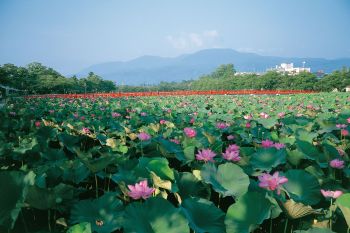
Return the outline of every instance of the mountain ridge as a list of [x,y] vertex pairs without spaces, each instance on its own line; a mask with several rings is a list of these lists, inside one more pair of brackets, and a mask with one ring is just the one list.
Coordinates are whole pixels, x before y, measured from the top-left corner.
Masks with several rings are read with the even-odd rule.
[[189,54],[185,54],[175,57],[164,57],[148,55],[143,56],[126,61],[122,61],[101,63],[90,66],[76,74],[79,78],[85,76],[91,71],[105,79],[115,81],[118,85],[123,84],[133,85],[152,84],[156,84],[162,81],[172,82],[173,81],[178,82],[179,81],[196,79],[200,76],[210,73],[216,69],[219,65],[232,63],[237,71],[242,72],[263,72],[281,63],[294,63],[295,66],[302,66],[302,62],[306,61],[306,67],[311,67],[312,73],[321,70],[327,73],[340,69],[345,66],[350,67],[350,58],[329,59],[321,58],[307,58],[289,57],[265,56],[253,53],[245,53],[230,49],[221,49],[208,49],[202,50]]

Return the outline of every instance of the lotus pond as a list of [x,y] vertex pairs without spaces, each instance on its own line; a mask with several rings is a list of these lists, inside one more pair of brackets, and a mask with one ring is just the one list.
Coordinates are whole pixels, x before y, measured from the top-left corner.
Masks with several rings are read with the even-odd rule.
[[294,232],[298,233],[329,232],[349,233],[350,220],[349,165],[350,143],[350,95],[343,93],[322,93],[305,95],[257,96],[191,96],[72,99],[47,98],[39,99],[15,99],[0,110],[0,232],[37,233],[41,232],[100,233],[122,232],[149,233],[203,233]]

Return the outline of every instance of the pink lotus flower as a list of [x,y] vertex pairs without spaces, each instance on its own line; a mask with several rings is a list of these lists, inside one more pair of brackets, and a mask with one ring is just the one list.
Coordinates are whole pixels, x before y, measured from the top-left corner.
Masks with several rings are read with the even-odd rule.
[[320,190],[322,194],[325,198],[332,198],[336,199],[337,198],[343,194],[343,192],[339,190],[333,191],[320,189],[322,190]]
[[345,129],[342,129],[341,131],[341,135],[344,136],[348,136],[349,135],[349,131]]
[[274,142],[270,140],[266,139],[267,140],[263,140],[261,143],[262,147],[265,148],[269,148],[274,146]]
[[228,135],[227,138],[227,140],[231,140],[235,139],[235,136],[233,135]]
[[35,124],[35,125],[37,128],[41,126],[41,122],[40,121],[36,121]]
[[216,124],[216,128],[221,129],[225,129],[230,125],[224,122],[219,122]]
[[222,153],[224,159],[229,160],[227,161],[232,161],[236,162],[241,160],[241,157],[239,155],[239,151],[230,151],[226,150],[225,153]]
[[284,183],[288,182],[288,180],[287,178],[283,176],[279,176],[279,172],[275,172],[273,175],[267,174],[269,173],[264,173],[260,176],[258,178],[260,182],[259,185],[259,187],[264,188],[271,191],[277,190],[277,194],[280,195],[280,185],[284,184]]
[[78,113],[74,113],[73,116],[76,118],[78,118]]
[[193,118],[192,117],[189,123],[192,124],[195,122],[195,119]]
[[222,153],[224,159],[231,161],[232,161],[236,162],[241,160],[241,157],[239,155],[239,146],[235,145],[237,144],[232,144],[231,146],[230,144],[228,148],[227,146],[225,153]]
[[274,143],[274,145],[273,145],[276,149],[281,150],[279,149],[285,148],[285,144],[281,143]]
[[267,113],[263,112],[259,114],[261,116],[259,117],[265,119],[269,118],[269,115]]
[[85,119],[85,117],[83,116],[79,118],[81,119],[80,120],[84,121]]
[[347,118],[347,122],[350,123],[350,118]]
[[113,118],[120,117],[121,115],[121,114],[117,112],[113,112],[112,115]]
[[345,151],[343,149],[339,148],[337,148],[337,150],[340,156],[344,156],[345,155]]
[[314,109],[313,105],[310,104],[309,106],[308,104],[306,108],[309,109]]
[[251,120],[252,119],[252,115],[251,114],[243,116],[245,120]]
[[143,116],[147,116],[147,113],[145,112],[141,112],[140,115]]
[[184,127],[184,132],[187,137],[192,138],[196,136],[197,133],[194,129],[187,127],[185,129]]
[[163,119],[160,120],[160,124],[163,124],[161,125],[166,124],[167,121]]
[[89,128],[84,127],[82,130],[83,134],[90,134],[91,133],[89,129]]
[[56,111],[53,110],[49,110],[49,113],[52,114]]
[[144,132],[142,132],[138,134],[137,137],[142,141],[146,141],[151,139],[151,136],[148,134]]
[[227,152],[227,150],[230,151],[239,151],[239,149],[240,147],[235,144],[231,144],[233,145],[229,145],[226,150]]
[[345,124],[336,124],[336,127],[340,129],[343,129],[347,127],[347,125]]
[[176,139],[170,139],[170,141],[176,144],[180,144],[180,141]]
[[152,188],[148,187],[148,181],[146,180],[144,180],[137,183],[134,185],[128,185],[130,192],[128,192],[128,196],[132,197],[131,198],[136,200],[141,198],[145,200],[151,196],[155,190],[155,188]]
[[245,126],[246,128],[250,128],[251,126],[250,122],[247,122]]
[[214,162],[213,158],[217,155],[210,149],[202,149],[204,150],[200,150],[196,155],[196,159],[201,161],[201,160],[206,162],[210,161]]
[[344,162],[343,160],[335,159],[333,160],[331,160],[330,163],[329,163],[331,167],[336,169],[340,169],[344,168]]
[[280,118],[284,118],[286,113],[285,112],[281,112],[279,113],[278,114],[279,119]]

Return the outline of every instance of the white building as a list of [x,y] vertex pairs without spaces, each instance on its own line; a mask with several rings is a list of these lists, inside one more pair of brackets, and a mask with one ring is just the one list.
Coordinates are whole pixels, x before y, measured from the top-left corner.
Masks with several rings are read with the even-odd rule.
[[294,67],[294,64],[292,63],[281,63],[278,67],[276,64],[276,68],[272,70],[274,70],[278,72],[282,72],[287,73],[293,75],[298,74],[302,72],[306,72],[310,73],[311,72],[311,68],[308,68],[304,67],[305,66],[305,62],[303,62],[303,66],[303,67]]

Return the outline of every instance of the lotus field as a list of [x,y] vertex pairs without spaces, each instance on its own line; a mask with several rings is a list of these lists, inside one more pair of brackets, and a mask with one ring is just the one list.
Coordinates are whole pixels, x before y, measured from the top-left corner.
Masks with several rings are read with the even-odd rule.
[[41,232],[100,233],[120,232],[131,233],[214,233],[283,232],[310,233],[349,232],[350,220],[349,165],[350,143],[350,95],[343,93],[321,93],[296,95],[198,96],[140,97],[75,99],[49,98],[16,99],[4,106],[0,111],[0,232],[37,233]]

